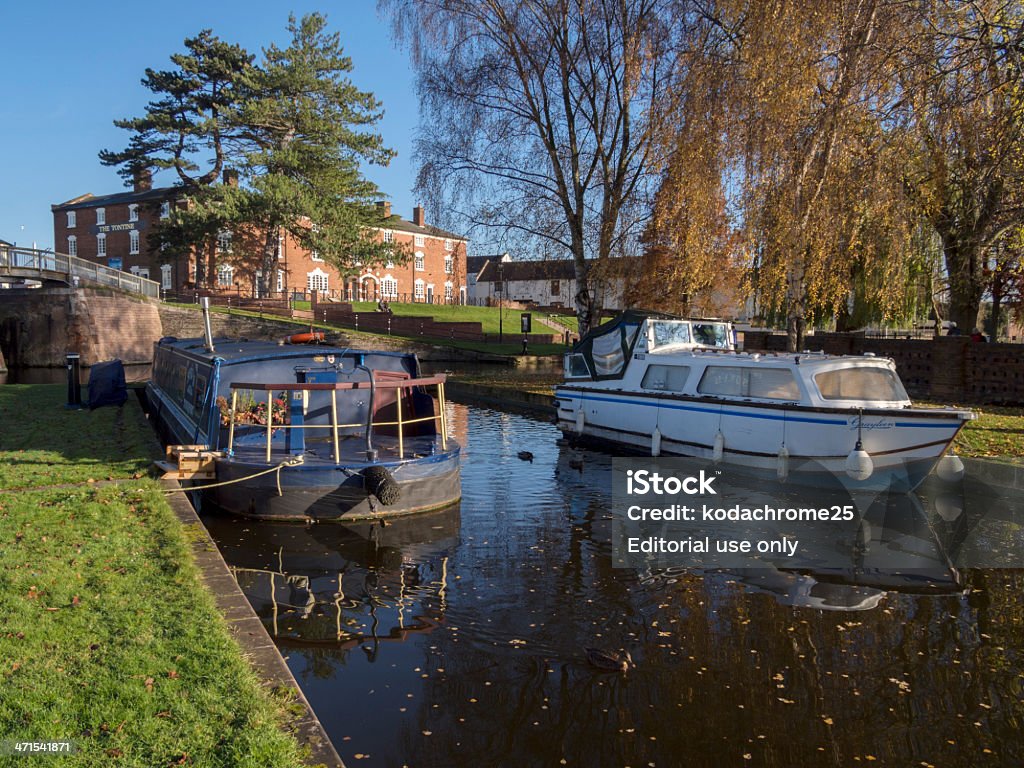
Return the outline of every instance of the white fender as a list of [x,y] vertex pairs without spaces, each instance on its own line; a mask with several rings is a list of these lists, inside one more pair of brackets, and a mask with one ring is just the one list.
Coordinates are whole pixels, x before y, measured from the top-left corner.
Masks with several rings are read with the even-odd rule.
[[661,446],[662,436],[659,429],[656,426],[652,434],[651,449],[651,453],[652,457],[658,457],[661,452]]
[[857,447],[847,457],[845,467],[847,475],[852,479],[860,481],[867,480],[873,473],[873,462],[869,454],[861,448]]
[[712,457],[714,462],[717,463],[721,461],[724,455],[725,439],[721,431],[718,431],[715,437]]
[[784,481],[788,478],[789,470],[789,452],[785,445],[782,445],[778,453],[777,460],[777,476],[779,480]]
[[962,459],[954,454],[949,454],[942,457],[938,463],[936,469],[936,473],[941,480],[951,483],[959,482],[963,477],[965,469]]

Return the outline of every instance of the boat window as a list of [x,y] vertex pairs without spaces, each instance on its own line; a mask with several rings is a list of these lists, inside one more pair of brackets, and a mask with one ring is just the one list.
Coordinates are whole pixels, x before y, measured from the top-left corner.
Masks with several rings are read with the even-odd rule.
[[620,372],[624,365],[624,357],[620,333],[614,332],[595,337],[592,343],[592,353],[595,369],[597,375],[608,375]]
[[896,373],[889,368],[877,367],[854,367],[822,372],[815,375],[814,380],[823,398],[831,400],[898,401],[908,400],[908,396]]
[[708,366],[698,387],[698,392],[705,394],[762,399],[794,401],[800,400],[799,389],[792,372],[788,369],[733,366]]
[[690,366],[650,365],[645,373],[641,384],[641,388],[678,392],[683,390],[689,375]]
[[726,349],[731,348],[728,326],[723,323],[693,323],[693,329],[694,341],[699,344],[711,347]]
[[569,356],[568,377],[589,377],[590,373],[583,354],[573,354]]
[[652,350],[662,346],[680,344],[687,344],[691,342],[689,323],[677,321],[650,321],[651,335],[650,341]]

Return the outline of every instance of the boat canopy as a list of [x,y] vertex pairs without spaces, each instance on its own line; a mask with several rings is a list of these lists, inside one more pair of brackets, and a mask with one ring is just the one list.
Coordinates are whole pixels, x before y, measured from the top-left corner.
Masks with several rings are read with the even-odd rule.
[[591,330],[573,347],[569,362],[570,374],[574,377],[590,377],[596,380],[622,378],[638,337],[638,333],[644,321],[650,318],[680,320],[680,316],[641,310],[627,310],[611,320]]

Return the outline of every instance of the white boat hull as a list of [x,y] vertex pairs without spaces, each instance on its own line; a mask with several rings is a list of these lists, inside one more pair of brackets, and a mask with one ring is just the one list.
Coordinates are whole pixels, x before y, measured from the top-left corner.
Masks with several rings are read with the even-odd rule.
[[[629,392],[608,387],[569,386],[556,389],[559,426],[567,435],[613,443],[650,455],[678,455],[713,460],[720,451],[721,463],[805,484],[840,483],[857,488],[902,491],[916,489],[943,456],[964,422],[956,412],[921,409],[890,411],[852,410],[752,404],[711,399]],[[872,461],[874,470],[866,480],[854,481],[846,473],[847,458],[859,438]]]

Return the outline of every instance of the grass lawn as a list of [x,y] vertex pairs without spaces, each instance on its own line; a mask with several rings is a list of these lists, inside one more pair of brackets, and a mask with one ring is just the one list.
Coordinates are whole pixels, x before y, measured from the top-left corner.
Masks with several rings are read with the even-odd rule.
[[[198,575],[191,556],[187,532],[173,514],[156,482],[142,478],[100,488],[87,483],[64,489],[39,487],[0,495],[0,725],[0,740],[75,740],[79,752],[60,759],[60,765],[83,766],[106,765],[301,766],[299,745],[280,727],[291,702],[264,689],[246,663]],[[0,490],[135,476],[158,449],[134,397],[122,408],[104,408],[92,413],[65,411],[63,386],[1,386]],[[107,445],[120,438],[123,448]]]
[[1024,408],[991,406],[965,406],[976,413],[978,418],[968,424],[960,433],[955,443],[957,451],[961,456],[988,457],[1010,457],[1019,460],[1024,456]]
[[[416,303],[391,303],[391,308],[396,316],[431,317],[442,322],[480,322],[484,333],[496,335],[499,331],[499,308],[462,305],[447,305]],[[500,309],[504,334],[510,334],[513,338],[519,334],[521,314],[526,310],[514,310],[506,307]],[[532,333],[543,333],[558,334],[556,330],[538,321],[538,317],[547,316],[543,313],[533,312]],[[376,302],[356,302],[352,304],[356,311],[369,312],[376,310]]]

